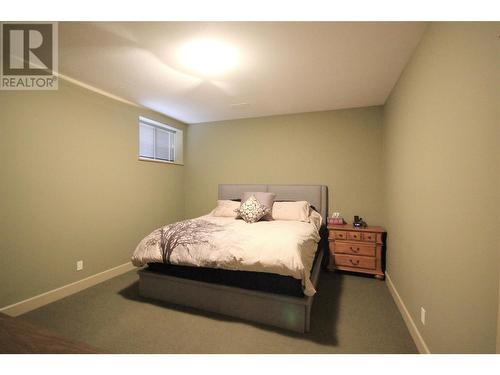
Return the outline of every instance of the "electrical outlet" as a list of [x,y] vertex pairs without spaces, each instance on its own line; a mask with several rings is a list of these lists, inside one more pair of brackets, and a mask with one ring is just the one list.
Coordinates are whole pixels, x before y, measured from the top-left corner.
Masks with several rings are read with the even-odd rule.
[[421,321],[423,325],[425,325],[426,317],[426,311],[422,306],[421,309]]
[[79,271],[83,269],[83,260],[79,260],[78,262],[77,260],[76,266],[76,270]]

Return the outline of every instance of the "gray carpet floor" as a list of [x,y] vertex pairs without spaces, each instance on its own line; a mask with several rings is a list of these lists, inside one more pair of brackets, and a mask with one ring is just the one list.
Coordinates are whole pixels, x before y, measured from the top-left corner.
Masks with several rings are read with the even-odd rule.
[[372,278],[345,274],[322,273],[312,310],[311,331],[305,334],[299,334],[227,317],[169,304],[145,300],[138,295],[138,275],[132,271],[88,289],[25,314],[21,318],[49,329],[65,337],[84,342],[110,353],[418,353],[400,314],[384,282]]

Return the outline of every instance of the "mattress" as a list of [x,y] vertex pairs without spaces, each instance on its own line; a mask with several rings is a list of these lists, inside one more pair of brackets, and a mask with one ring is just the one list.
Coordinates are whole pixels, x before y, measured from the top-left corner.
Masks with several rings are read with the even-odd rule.
[[[148,264],[147,270],[149,271],[186,279],[246,289],[296,297],[304,297],[304,295],[301,281],[290,276],[286,276],[270,273],[246,271],[238,271],[215,268],[184,266],[154,262]],[[318,250],[312,267],[314,268],[316,264],[319,252]]]

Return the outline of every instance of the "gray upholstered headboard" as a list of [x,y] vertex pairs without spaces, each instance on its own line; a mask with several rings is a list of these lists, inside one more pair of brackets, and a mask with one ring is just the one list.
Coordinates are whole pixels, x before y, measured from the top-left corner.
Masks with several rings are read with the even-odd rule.
[[323,222],[326,223],[326,221],[328,210],[328,190],[326,185],[273,185],[251,184],[219,184],[218,189],[218,199],[240,199],[243,192],[271,192],[276,194],[276,201],[283,200],[283,201],[292,200],[298,201],[301,200],[307,201],[323,216]]

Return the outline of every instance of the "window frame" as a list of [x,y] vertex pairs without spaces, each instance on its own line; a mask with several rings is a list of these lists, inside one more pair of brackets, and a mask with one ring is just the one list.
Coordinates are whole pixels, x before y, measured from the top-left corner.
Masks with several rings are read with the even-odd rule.
[[[183,165],[183,163],[179,161],[178,154],[178,148],[179,142],[183,143],[183,132],[179,129],[151,119],[143,116],[139,116],[138,123],[138,160],[142,161],[157,162],[170,164],[174,164]],[[172,145],[173,161],[156,158],[156,128],[170,132],[174,138]],[[154,130],[153,135],[153,149],[154,157],[152,158],[140,155],[141,149],[141,125],[151,126]],[[182,152],[182,144],[179,151]]]

